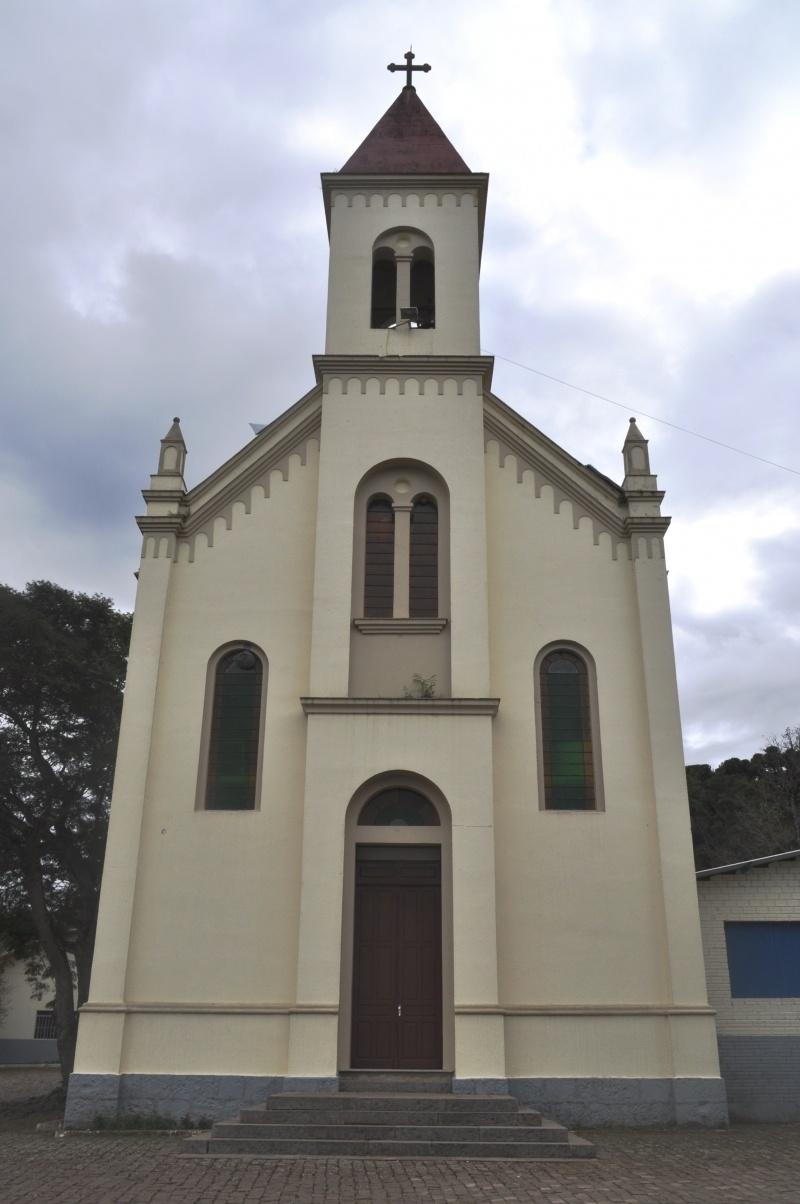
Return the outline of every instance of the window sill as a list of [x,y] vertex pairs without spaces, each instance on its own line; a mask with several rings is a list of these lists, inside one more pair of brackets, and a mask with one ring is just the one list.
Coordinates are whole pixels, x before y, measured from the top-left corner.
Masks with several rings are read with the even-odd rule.
[[444,698],[436,697],[431,699],[397,698],[301,697],[300,701],[305,715],[326,714],[410,714],[488,716],[493,717],[497,714],[500,698]]
[[405,634],[414,635],[422,635],[437,634],[444,630],[448,623],[448,618],[367,618],[361,617],[353,619],[353,624],[357,630],[363,634],[372,635],[401,635]]

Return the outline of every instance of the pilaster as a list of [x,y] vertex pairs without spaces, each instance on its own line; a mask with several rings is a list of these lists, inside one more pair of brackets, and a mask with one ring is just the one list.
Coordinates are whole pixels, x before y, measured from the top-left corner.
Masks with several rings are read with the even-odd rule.
[[[137,520],[144,537],[139,570],[108,833],[99,906],[89,1003],[120,1004],[124,1002],[141,833],[149,772],[157,687],[172,567],[185,496],[184,472],[186,448],[177,417],[161,444],[157,472],[150,477],[150,489],[143,491],[149,513]],[[76,1060],[77,1072],[115,1074],[120,1072],[125,1015],[99,1015],[88,1012],[81,1015]]]
[[641,640],[644,679],[664,905],[671,1003],[694,1004],[707,999],[700,935],[699,918],[689,815],[666,569],[663,556],[635,555],[633,567]]

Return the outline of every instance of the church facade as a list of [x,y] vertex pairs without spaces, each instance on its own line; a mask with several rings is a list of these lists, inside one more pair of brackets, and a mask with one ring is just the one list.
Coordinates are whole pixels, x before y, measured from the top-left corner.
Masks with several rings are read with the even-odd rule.
[[198,486],[184,485],[186,450],[178,419],[165,437],[139,522],[143,544],[90,997],[82,1012],[66,1122],[76,1127],[123,1110],[217,1117],[275,1090],[336,1091],[341,1070],[450,1070],[455,1092],[510,1092],[572,1123],[720,1122],[727,1115],[700,942],[663,543],[667,524],[645,441],[632,419],[624,443],[621,487],[573,458],[492,393],[492,358],[480,354],[478,284],[488,177],[469,169],[409,84],[340,171],[321,176],[330,250],[326,344],[310,391]]

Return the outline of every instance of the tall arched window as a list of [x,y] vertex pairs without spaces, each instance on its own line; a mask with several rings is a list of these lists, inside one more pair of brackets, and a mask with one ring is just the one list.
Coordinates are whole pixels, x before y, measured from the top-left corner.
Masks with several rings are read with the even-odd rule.
[[426,493],[415,498],[411,515],[409,577],[409,615],[413,618],[436,617],[438,612],[438,512],[435,499]]
[[589,676],[586,662],[578,653],[568,648],[555,648],[542,659],[539,671],[539,689],[541,712],[541,747],[544,795],[544,805],[547,809],[590,810],[597,808],[597,797],[593,743]]
[[260,656],[247,647],[238,647],[226,652],[217,662],[214,673],[205,791],[205,808],[212,810],[247,810],[255,808],[258,777],[262,703],[263,667]]
[[383,495],[370,498],[367,509],[366,522],[364,590],[364,616],[378,618],[391,617],[393,613],[394,591],[394,513],[391,500]]
[[410,277],[410,305],[418,309],[419,325],[424,328],[431,328],[435,326],[435,286],[433,252],[429,247],[417,247],[413,254]]
[[371,328],[386,328],[396,321],[397,269],[393,251],[387,247],[379,247],[373,253],[371,307]]

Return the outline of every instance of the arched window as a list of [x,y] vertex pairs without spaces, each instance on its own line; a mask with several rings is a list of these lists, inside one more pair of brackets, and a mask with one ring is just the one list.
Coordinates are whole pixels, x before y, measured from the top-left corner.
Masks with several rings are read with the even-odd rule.
[[541,747],[545,809],[590,810],[597,807],[589,676],[586,661],[576,652],[568,648],[555,648],[542,659],[539,671],[539,688],[541,712]]
[[436,809],[426,797],[417,791],[402,787],[392,787],[381,791],[370,799],[361,810],[358,819],[358,826],[440,826],[440,820]]
[[429,247],[417,247],[413,254],[410,279],[410,305],[418,309],[418,319],[420,327],[431,328],[435,326],[435,287],[433,253]]
[[379,247],[373,253],[371,306],[371,328],[387,328],[396,321],[397,269],[393,251],[387,247]]
[[212,810],[246,810],[255,808],[258,775],[262,701],[263,667],[260,656],[245,646],[226,652],[217,662],[214,672],[205,792],[205,808]]
[[391,617],[393,613],[394,589],[394,512],[391,500],[383,495],[370,498],[367,509],[366,522],[364,591],[364,616],[378,618]]
[[426,493],[415,498],[411,515],[409,577],[409,613],[412,618],[434,617],[438,616],[438,512],[435,499]]
[[[381,233],[373,244],[372,263],[370,324],[373,329],[385,329],[398,324],[406,330],[417,328],[431,328],[435,326],[435,259],[433,245],[429,236],[420,230],[411,228],[397,228]],[[402,319],[401,310],[416,309],[415,318],[408,314]]]

